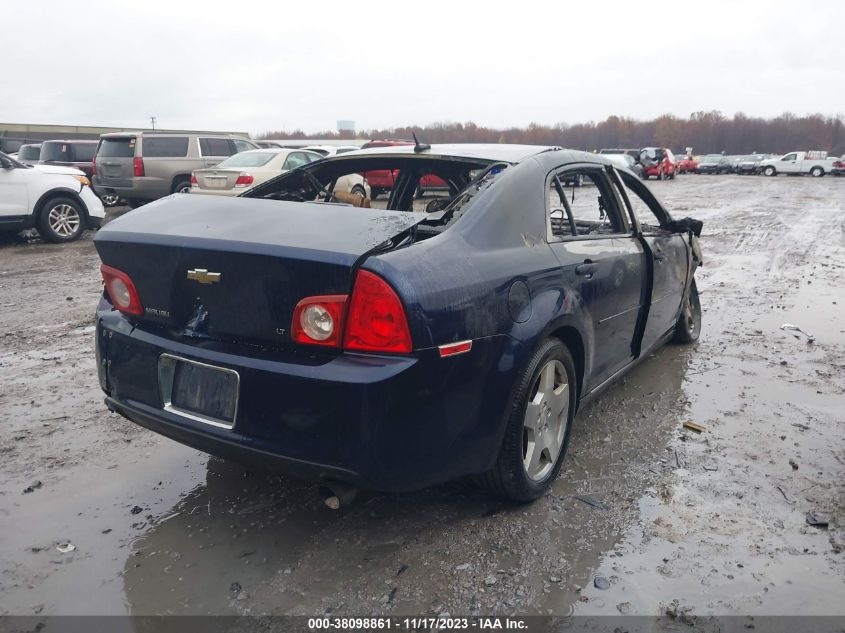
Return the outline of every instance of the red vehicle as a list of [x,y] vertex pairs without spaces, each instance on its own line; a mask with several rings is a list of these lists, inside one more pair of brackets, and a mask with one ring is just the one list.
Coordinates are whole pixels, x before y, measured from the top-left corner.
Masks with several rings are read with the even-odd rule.
[[[371,199],[375,199],[382,193],[386,193],[392,190],[399,172],[398,170],[373,170],[361,174],[367,181],[371,189]],[[432,175],[425,175],[420,180],[420,187],[416,196],[421,197],[425,191],[434,190],[449,190],[448,184],[439,177]],[[361,149],[414,145],[414,141],[399,139],[386,139],[384,140],[372,140],[362,145]]]
[[694,173],[697,171],[699,163],[693,156],[685,155],[679,158],[676,164],[677,173]]
[[648,179],[651,175],[660,180],[668,179],[674,179],[676,171],[676,162],[674,154],[668,148],[648,147],[640,150],[640,162],[643,168],[642,179]]
[[831,175],[840,176],[845,176],[845,155],[843,155],[841,159],[835,160],[832,165],[832,169],[830,171]]

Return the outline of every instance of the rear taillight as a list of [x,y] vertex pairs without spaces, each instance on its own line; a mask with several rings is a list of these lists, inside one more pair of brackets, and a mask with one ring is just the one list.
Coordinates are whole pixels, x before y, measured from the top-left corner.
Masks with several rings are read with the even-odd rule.
[[142,305],[135,285],[127,274],[119,270],[103,264],[101,267],[101,271],[106,291],[111,302],[114,307],[123,313],[136,316],[144,314],[144,309]]
[[242,173],[236,178],[235,186],[247,186],[253,184],[255,178],[251,174],[247,173]]
[[295,307],[292,321],[291,334],[294,342],[333,347],[342,347],[347,350],[381,353],[410,353],[413,348],[405,312],[401,302],[394,290],[378,275],[361,269],[357,274],[352,295],[333,295],[309,297],[302,300]]
[[145,172],[143,160],[141,157],[135,157],[133,160],[133,172],[135,177],[145,177]]
[[343,345],[345,349],[358,351],[404,353],[410,353],[413,348],[405,312],[401,302],[394,290],[379,276],[365,270],[359,270],[355,282],[346,319],[346,328]]
[[325,295],[305,298],[297,304],[294,311],[291,332],[294,342],[333,347],[339,347],[342,339],[343,324],[348,295]]
[[197,178],[193,173],[191,176],[190,183],[192,184],[190,185],[195,187],[198,186],[198,182]]

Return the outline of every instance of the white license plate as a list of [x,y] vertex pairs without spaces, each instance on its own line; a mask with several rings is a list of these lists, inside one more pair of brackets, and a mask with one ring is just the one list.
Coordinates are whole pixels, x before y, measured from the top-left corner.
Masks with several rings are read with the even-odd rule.
[[204,184],[209,188],[225,188],[227,181],[227,177],[204,177]]

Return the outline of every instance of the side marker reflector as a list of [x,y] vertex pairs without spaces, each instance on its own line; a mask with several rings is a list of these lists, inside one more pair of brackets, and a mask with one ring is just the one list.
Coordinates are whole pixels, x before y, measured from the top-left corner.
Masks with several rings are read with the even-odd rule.
[[443,358],[469,352],[472,347],[472,340],[464,341],[442,345],[438,347],[440,357]]

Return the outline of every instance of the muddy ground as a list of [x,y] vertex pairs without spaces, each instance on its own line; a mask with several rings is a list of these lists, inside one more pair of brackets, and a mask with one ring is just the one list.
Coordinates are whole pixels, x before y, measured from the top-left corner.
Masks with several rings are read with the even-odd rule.
[[[666,346],[578,416],[563,469],[550,494],[528,506],[510,506],[459,483],[405,495],[363,494],[354,505],[334,512],[323,505],[315,486],[210,458],[129,423],[105,410],[97,383],[93,351],[93,311],[101,286],[91,236],[71,245],[55,246],[6,238],[0,245],[0,608],[2,614],[506,614],[660,614],[845,614],[845,208],[845,179],[689,176],[650,185],[676,215],[703,218],[706,267],[697,275],[704,309],[703,333],[697,347]],[[816,336],[812,344],[801,334],[779,328],[793,322]],[[705,427],[701,435],[683,428],[688,420]]]

